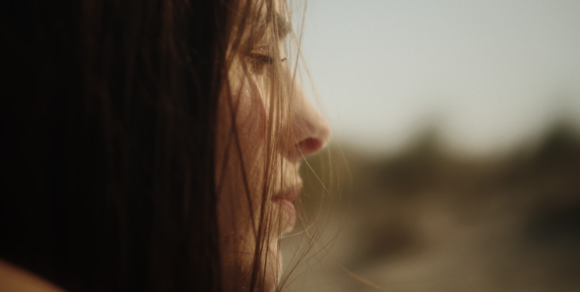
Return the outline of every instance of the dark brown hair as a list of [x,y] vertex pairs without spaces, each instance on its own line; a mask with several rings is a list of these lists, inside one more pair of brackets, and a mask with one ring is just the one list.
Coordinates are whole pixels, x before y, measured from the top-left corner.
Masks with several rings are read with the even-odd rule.
[[[251,51],[253,45],[268,29],[273,30],[269,43],[278,43],[280,32],[290,28],[281,26],[272,1],[216,0],[212,1],[164,0],[87,0],[67,1],[16,0],[2,2],[0,10],[2,43],[0,55],[2,96],[0,102],[0,258],[40,276],[69,291],[221,291],[223,286],[216,205],[216,137],[219,99],[232,100],[233,94],[228,73],[235,62]],[[256,244],[247,290],[260,289],[260,275],[265,242],[277,234],[271,233],[272,216],[263,212],[269,186],[281,162],[272,158],[280,146],[276,134],[282,127],[280,119],[270,121],[265,164],[263,201],[259,227],[255,232]],[[269,69],[271,105],[270,115],[279,117],[288,109],[281,83],[279,63]],[[246,74],[254,66],[249,62],[240,62]],[[238,140],[238,134],[234,124],[231,139]],[[247,198],[252,195],[245,180]],[[277,56],[279,46],[271,46]]]
[[70,291],[221,291],[215,200],[214,166],[216,107],[226,69],[225,62],[231,29],[229,6],[235,1],[197,1],[175,0],[141,1],[97,0],[67,1],[16,0],[2,2],[0,12],[2,43],[0,57],[1,82],[0,121],[0,258],[24,268]]

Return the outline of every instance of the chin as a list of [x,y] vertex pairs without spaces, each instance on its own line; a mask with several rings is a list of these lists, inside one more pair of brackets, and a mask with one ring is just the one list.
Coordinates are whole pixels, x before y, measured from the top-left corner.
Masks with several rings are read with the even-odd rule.
[[274,291],[280,280],[282,272],[282,257],[281,252],[279,246],[279,239],[275,239],[277,240],[273,240],[269,247],[269,249],[266,261],[266,271],[265,275],[263,291],[266,292]]
[[[224,291],[233,292],[243,291],[247,292],[249,287],[252,275],[253,252],[248,252],[255,247],[254,242],[242,246],[247,252],[230,252],[222,259],[223,261]],[[282,258],[279,246],[279,238],[271,240],[269,245],[267,246],[268,250],[263,255],[261,261],[262,265],[257,273],[256,285],[253,291],[260,292],[271,292],[275,290],[281,278],[282,264]]]

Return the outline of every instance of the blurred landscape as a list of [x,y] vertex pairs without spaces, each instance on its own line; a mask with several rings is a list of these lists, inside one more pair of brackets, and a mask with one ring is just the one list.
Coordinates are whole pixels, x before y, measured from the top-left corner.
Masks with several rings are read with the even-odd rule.
[[301,47],[313,83],[303,82],[307,95],[320,98],[321,108],[334,131],[333,145],[300,167],[306,184],[297,204],[306,222],[282,241],[285,269],[283,291],[360,291],[427,292],[580,291],[580,81],[580,1],[564,0],[381,1],[310,0],[295,12],[304,11],[304,31],[298,14],[295,25],[302,38]]
[[490,157],[469,157],[455,155],[442,146],[436,129],[428,128],[409,146],[397,154],[370,156],[362,152],[335,144],[324,153],[310,159],[301,168],[306,183],[299,203],[306,215],[315,214],[305,226],[297,226],[292,235],[282,240],[285,269],[284,291],[387,291],[400,292],[423,291],[528,291],[580,291],[580,133],[571,123],[561,122],[553,125],[537,144],[518,147]]

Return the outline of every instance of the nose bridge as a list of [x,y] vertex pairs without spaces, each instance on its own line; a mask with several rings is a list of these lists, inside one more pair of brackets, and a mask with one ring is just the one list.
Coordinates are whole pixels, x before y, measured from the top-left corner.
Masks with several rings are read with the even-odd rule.
[[[305,94],[300,83],[296,80],[292,80],[291,99],[293,103],[292,109],[293,111],[292,131],[293,139],[290,139],[293,144],[295,150],[298,157],[314,154],[326,146],[330,140],[331,132],[329,125],[325,118],[316,110]],[[292,79],[292,73],[288,76]]]

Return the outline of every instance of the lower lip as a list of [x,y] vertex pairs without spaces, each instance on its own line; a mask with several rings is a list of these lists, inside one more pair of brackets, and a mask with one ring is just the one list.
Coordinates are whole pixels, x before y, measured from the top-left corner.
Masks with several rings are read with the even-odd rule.
[[295,207],[291,201],[287,200],[280,199],[275,201],[276,203],[280,204],[280,206],[281,212],[285,215],[281,215],[285,218],[282,220],[286,220],[290,221],[288,223],[289,227],[293,227],[295,225],[296,217],[296,211]]

